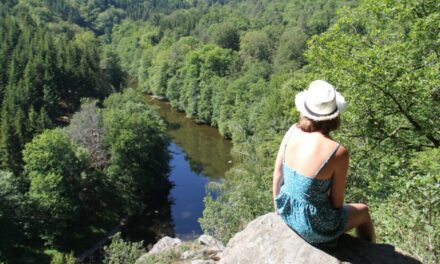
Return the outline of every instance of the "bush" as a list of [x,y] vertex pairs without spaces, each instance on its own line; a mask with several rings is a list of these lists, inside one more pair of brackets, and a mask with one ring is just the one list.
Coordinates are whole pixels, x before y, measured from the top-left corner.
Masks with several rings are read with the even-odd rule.
[[108,264],[135,263],[137,259],[147,252],[143,249],[142,242],[125,242],[122,238],[119,232],[113,236],[111,244],[108,246],[104,247],[105,257],[103,263]]

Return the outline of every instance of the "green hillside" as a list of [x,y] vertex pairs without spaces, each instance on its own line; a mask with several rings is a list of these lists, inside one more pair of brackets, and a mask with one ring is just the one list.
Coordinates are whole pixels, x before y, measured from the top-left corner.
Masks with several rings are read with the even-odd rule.
[[[170,0],[166,1],[118,0],[1,0],[0,5],[0,183],[0,260],[9,263],[24,252],[23,263],[50,263],[47,249],[54,249],[64,254],[77,253],[87,247],[81,244],[91,234],[99,237],[118,219],[150,206],[153,186],[170,187],[166,178],[168,159],[163,123],[143,101],[140,93],[163,96],[175,107],[197,122],[217,127],[224,137],[232,139],[235,164],[221,186],[210,186],[219,195],[214,200],[209,194],[205,199],[206,208],[200,222],[204,231],[226,241],[252,219],[273,209],[271,189],[273,165],[283,134],[298,118],[293,97],[314,79],[324,79],[335,85],[347,99],[348,106],[342,117],[342,128],[332,136],[350,149],[350,163],[346,202],[368,202],[380,242],[391,243],[428,263],[438,263],[440,256],[440,64],[440,2],[432,0],[366,0],[362,1],[236,0]],[[88,133],[99,134],[99,141],[87,141]],[[137,83],[137,91],[125,88],[129,83]],[[81,220],[81,228],[73,224]]]

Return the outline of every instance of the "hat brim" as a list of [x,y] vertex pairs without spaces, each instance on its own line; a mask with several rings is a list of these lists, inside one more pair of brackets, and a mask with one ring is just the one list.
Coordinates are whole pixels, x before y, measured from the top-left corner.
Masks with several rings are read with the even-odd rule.
[[344,110],[346,106],[346,102],[344,97],[339,93],[336,90],[336,99],[337,111],[331,114],[322,116],[317,116],[310,112],[305,108],[306,91],[301,91],[303,92],[298,93],[295,98],[295,104],[296,108],[302,115],[307,117],[315,121],[323,121],[330,120],[335,118]]

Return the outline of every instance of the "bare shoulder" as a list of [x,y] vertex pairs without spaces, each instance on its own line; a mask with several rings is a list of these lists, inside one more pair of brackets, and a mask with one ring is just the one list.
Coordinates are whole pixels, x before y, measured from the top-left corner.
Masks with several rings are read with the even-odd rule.
[[345,146],[341,145],[340,145],[336,153],[335,154],[334,165],[335,175],[336,179],[341,179],[341,180],[346,178],[349,164],[349,154],[348,150]]
[[336,153],[335,154],[336,158],[344,160],[349,158],[349,152],[347,148],[345,146],[341,145],[340,145]]

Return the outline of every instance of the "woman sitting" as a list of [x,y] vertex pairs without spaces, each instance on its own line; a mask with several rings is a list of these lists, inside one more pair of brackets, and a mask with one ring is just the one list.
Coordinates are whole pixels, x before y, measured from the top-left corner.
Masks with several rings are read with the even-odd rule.
[[308,242],[315,245],[334,241],[341,235],[354,227],[358,236],[370,242],[375,242],[375,234],[368,208],[366,204],[344,204],[344,197],[346,180],[349,161],[349,154],[346,148],[333,140],[328,134],[340,126],[340,112],[345,108],[345,99],[336,91],[334,87],[325,81],[318,80],[311,83],[308,89],[296,95],[295,102],[297,110],[301,113],[299,122],[291,127],[284,137],[277,156],[273,178],[273,195],[275,208],[287,225]]

